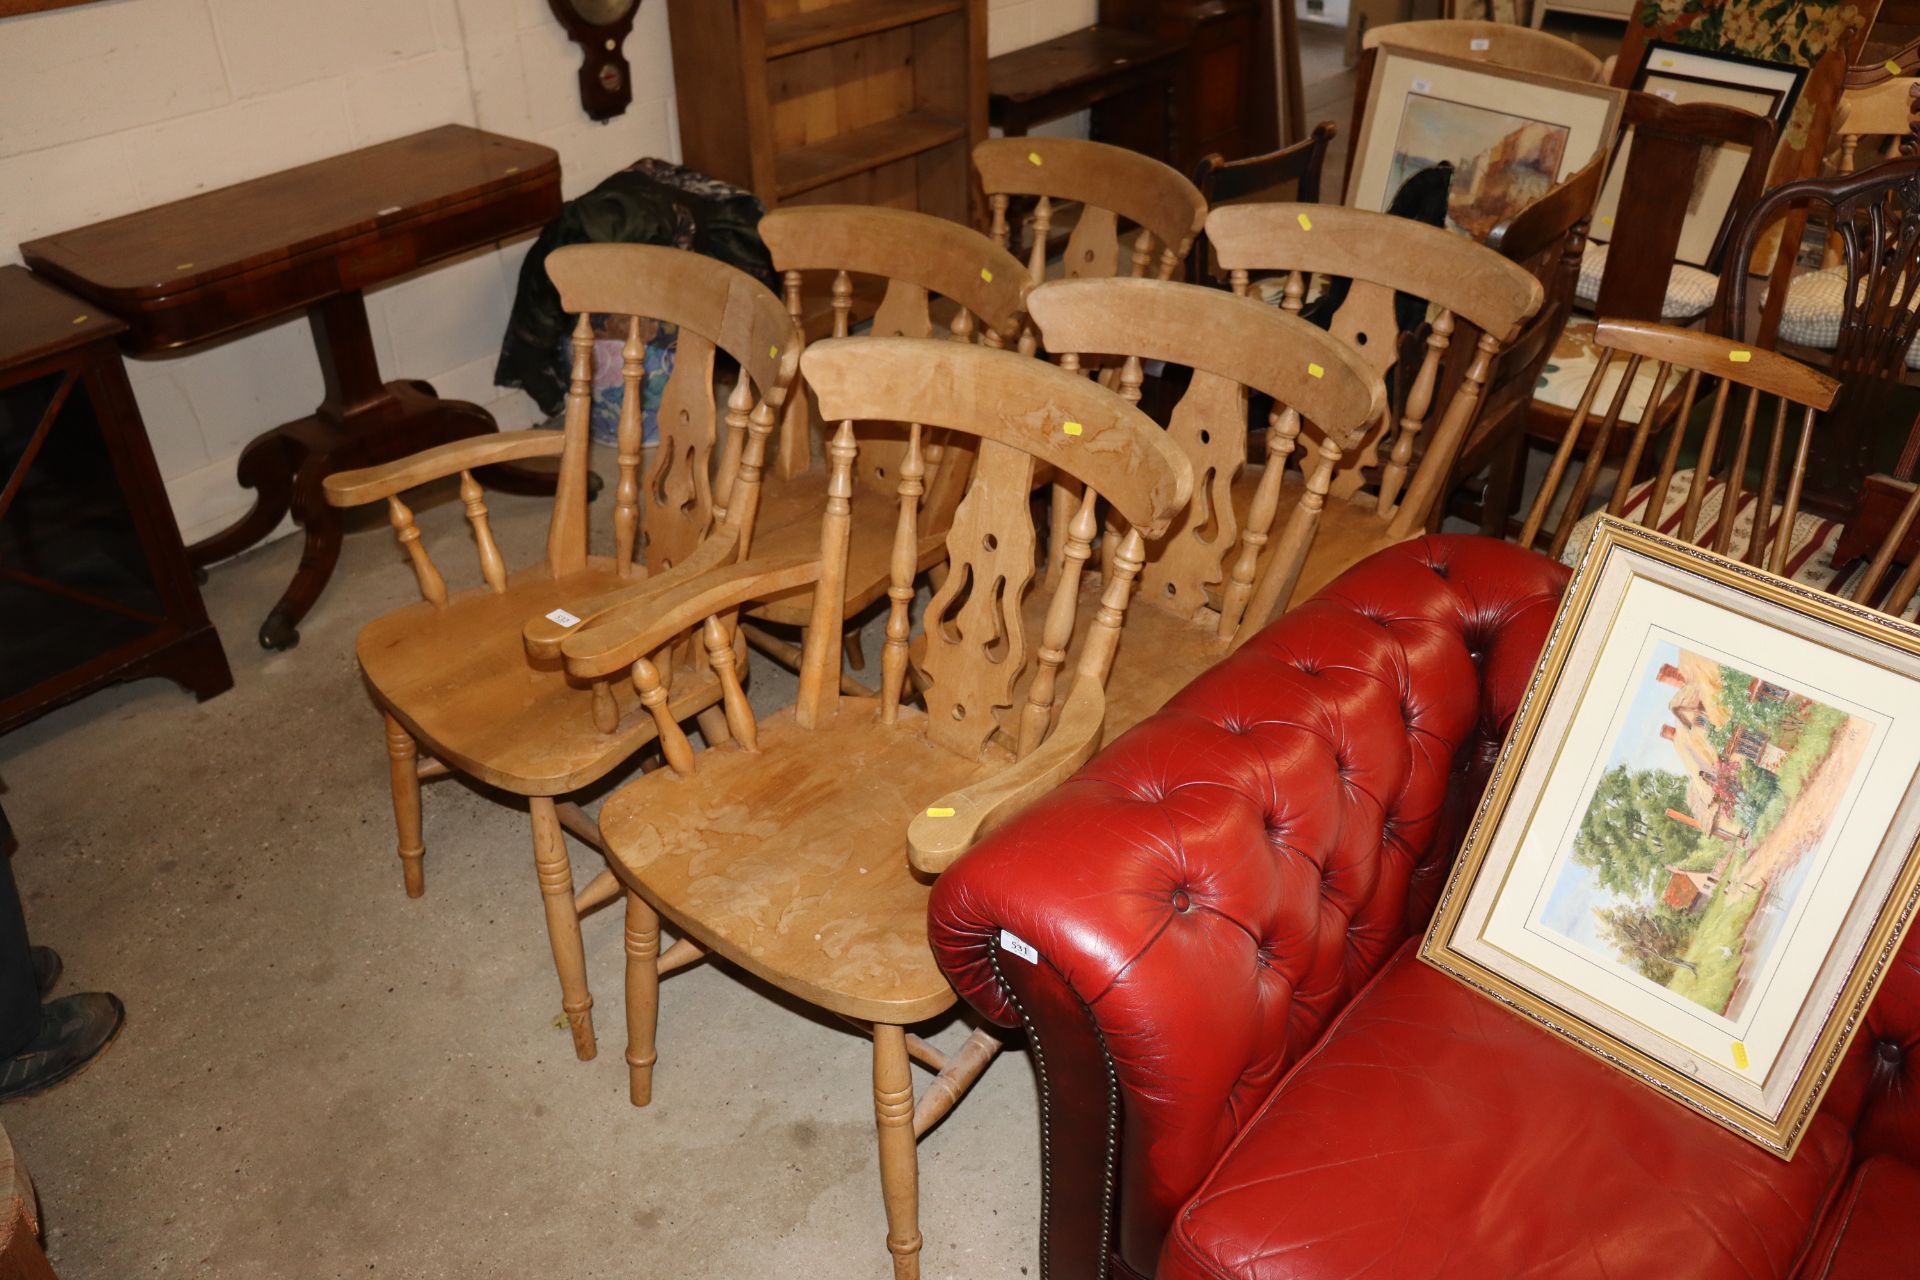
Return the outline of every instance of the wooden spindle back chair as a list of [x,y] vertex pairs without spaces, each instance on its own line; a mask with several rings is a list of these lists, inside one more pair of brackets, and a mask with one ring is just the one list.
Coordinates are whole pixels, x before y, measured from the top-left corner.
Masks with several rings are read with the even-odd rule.
[[[529,799],[536,870],[566,1015],[581,1059],[596,1052],[579,917],[618,895],[610,870],[575,894],[564,832],[601,846],[594,820],[563,797],[594,782],[656,739],[655,724],[626,689],[601,680],[589,689],[571,684],[555,662],[531,663],[521,634],[529,618],[591,616],[595,603],[643,591],[642,578],[707,535],[718,502],[735,501],[729,521],[749,520],[764,445],[798,372],[799,336],[781,301],[745,273],[692,253],[651,246],[597,245],[557,249],[546,263],[566,308],[579,312],[564,430],[512,432],[444,445],[386,465],[335,474],[325,482],[328,502],[345,507],[383,499],[425,600],[378,618],[360,631],[355,649],[370,692],[383,712],[400,854],[409,896],[424,893],[420,781],[457,772]],[[611,557],[590,554],[587,507],[593,353],[592,312],[627,318]],[[560,470],[542,563],[508,574],[474,470],[492,463],[558,454]],[[456,475],[479,555],[483,586],[451,594],[401,494],[417,485]],[[676,366],[661,402],[661,451],[643,485],[640,412],[643,352],[637,316],[678,325]],[[715,351],[726,351],[742,371],[726,402],[727,476],[739,478],[717,495],[707,488],[705,464],[715,438]],[[675,684],[671,715],[704,717],[721,697],[712,673],[700,669]]]
[[[991,210],[991,237],[1004,248],[1010,245],[1009,209],[1012,197],[1036,197],[1027,270],[1036,285],[1046,279],[1049,234],[1059,202],[1077,202],[1082,206],[1062,256],[1066,277],[1110,277],[1121,274],[1169,279],[1177,272],[1204,222],[1208,205],[1196,187],[1180,172],[1147,155],[1109,144],[1073,139],[1026,136],[984,140],[974,147],[973,161]],[[1118,228],[1122,219],[1139,227],[1129,257],[1122,258]]]
[[[1206,231],[1236,293],[1246,293],[1253,270],[1286,273],[1282,309],[1299,313],[1315,273],[1348,280],[1347,293],[1330,320],[1330,332],[1355,349],[1366,364],[1406,388],[1360,445],[1346,453],[1331,479],[1329,499],[1358,507],[1355,532],[1340,542],[1353,559],[1422,531],[1476,415],[1496,359],[1542,306],[1544,288],[1529,271],[1464,236],[1382,213],[1325,205],[1251,205],[1226,206],[1209,213]],[[1417,370],[1397,370],[1401,347],[1395,311],[1396,291],[1424,300],[1433,309]],[[1416,463],[1416,449],[1435,402],[1444,359],[1467,360]],[[1318,557],[1314,568],[1300,577],[1293,598],[1304,598],[1352,562]],[[1471,355],[1450,350],[1457,317],[1479,331]],[[1250,505],[1262,473],[1250,468],[1236,485],[1236,501]]]
[[[1090,368],[1092,358],[1121,358],[1117,385],[1122,398],[1138,402],[1145,361],[1162,361],[1191,374],[1165,421],[1168,437],[1186,456],[1195,476],[1193,499],[1149,554],[1140,575],[1132,638],[1116,660],[1106,734],[1109,739],[1126,730],[1272,618],[1292,592],[1311,554],[1331,479],[1344,454],[1363,439],[1385,410],[1385,388],[1378,373],[1348,344],[1294,315],[1218,289],[1146,279],[1052,281],[1033,291],[1028,305],[1049,350],[1069,369]],[[1246,464],[1249,392],[1270,396],[1269,466],[1248,510],[1235,510],[1234,481]],[[1036,593],[1028,602],[1028,624],[1048,648],[1065,650],[1072,640],[1071,617],[1048,612],[1062,597]],[[1270,553],[1268,548],[1287,467],[1304,434],[1305,445],[1289,519]],[[1063,548],[1049,562],[1049,584],[1083,568]],[[1090,498],[1080,493],[1070,520],[1086,520]]]
[[[788,309],[798,320],[808,277],[831,272],[832,336],[844,338],[851,332],[856,280],[883,280],[886,288],[871,322],[870,336],[927,338],[936,335],[936,305],[954,308],[945,330],[956,341],[998,346],[1018,343],[1026,325],[1023,301],[1030,287],[1023,265],[978,232],[942,217],[891,208],[821,205],[781,208],[763,218],[759,230],[783,279]],[[855,480],[863,498],[855,502],[847,599],[849,617],[870,605],[886,588],[892,527],[890,505],[906,450],[906,433],[893,423],[867,423],[858,429],[862,447]],[[798,397],[782,426],[778,465],[766,488],[760,536],[769,553],[795,553],[811,544],[818,524],[818,499],[826,465],[813,459],[815,422],[803,397]],[[922,461],[929,469],[923,524],[923,568],[939,564],[939,541],[965,486],[973,455],[970,440],[939,437],[923,442]],[[750,612],[756,620],[786,627],[806,626],[812,614],[810,589],[783,599],[758,602]],[[797,667],[799,649],[756,626],[747,634],[769,655]],[[856,668],[865,666],[854,630],[845,641]]]
[[[1788,357],[1709,334],[1653,322],[1602,319],[1595,330],[1599,361],[1526,518],[1518,540],[1557,557],[1578,549],[1593,518],[1586,509],[1610,464],[1607,453],[1642,364],[1652,364],[1655,401],[1677,387],[1682,401],[1662,444],[1650,412],[1633,424],[1604,509],[1609,513],[1777,573],[1790,574],[1810,445],[1815,438],[1817,415],[1829,409],[1839,387],[1834,380]],[[1595,415],[1599,418],[1583,461],[1564,492],[1570,458]],[[1757,454],[1756,428],[1766,397],[1776,400],[1771,424]],[[1625,361],[1625,371],[1604,404],[1599,394],[1615,361]],[[1749,489],[1749,474],[1756,460],[1762,469],[1759,484]],[[1695,435],[1696,406],[1708,407]],[[1549,520],[1556,517],[1551,533],[1541,537]]]
[[[636,779],[607,799],[600,818],[628,893],[630,1088],[636,1106],[651,1100],[660,973],[711,950],[788,993],[872,1032],[881,1175],[896,1277],[918,1276],[916,1138],[950,1109],[1000,1048],[998,1037],[978,1030],[951,1056],[907,1035],[906,1027],[944,1013],[956,1000],[926,943],[927,881],[908,866],[909,847],[923,876],[939,872],[988,823],[1053,785],[1091,755],[1100,738],[1107,678],[1148,540],[1161,534],[1191,496],[1192,469],[1163,432],[1118,396],[1077,375],[1009,352],[921,339],[882,338],[814,344],[802,362],[823,413],[836,421],[816,550],[737,565],[640,610],[610,611],[565,641],[567,669],[584,680],[630,670],[645,705],[660,710],[666,698],[649,656],[691,629],[701,631],[729,688],[725,703],[734,741],[695,756],[670,713],[658,720],[670,769]],[[1036,570],[1036,533],[1027,507],[1035,466],[1045,464],[1103,496],[1130,522],[1114,575],[1098,601],[1056,722],[1039,725],[1010,750],[995,735],[995,710],[1011,707],[1017,678],[1057,679],[1065,655],[1024,635],[1019,603]],[[878,699],[840,696],[836,623],[844,612],[858,420],[905,423],[909,446],[899,476],[883,685]],[[724,666],[734,610],[802,583],[816,588],[796,705],[756,720]],[[923,614],[929,684],[917,709],[906,680],[927,433],[937,429],[976,440],[978,462],[946,543],[952,569]],[[909,1059],[939,1071],[916,1106]],[[665,956],[658,949],[662,916],[683,936]],[[1084,559],[1092,528],[1080,528],[1076,548]]]

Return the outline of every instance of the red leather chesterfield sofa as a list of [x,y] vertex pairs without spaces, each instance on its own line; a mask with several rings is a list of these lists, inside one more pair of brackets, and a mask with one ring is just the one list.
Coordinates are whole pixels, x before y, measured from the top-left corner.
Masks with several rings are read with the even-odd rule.
[[[1380,552],[1257,636],[942,875],[930,905],[935,947],[958,988],[989,1019],[1026,1028],[1041,1080],[1044,1160],[1042,1274],[1049,1277],[1551,1278],[1920,1276],[1920,1108],[1912,1056],[1920,1037],[1920,940],[1905,946],[1796,1158],[1787,1163],[1685,1110],[1419,962],[1414,951],[1565,587],[1564,569],[1513,544],[1436,536]],[[1003,929],[1028,947],[1002,948]]]

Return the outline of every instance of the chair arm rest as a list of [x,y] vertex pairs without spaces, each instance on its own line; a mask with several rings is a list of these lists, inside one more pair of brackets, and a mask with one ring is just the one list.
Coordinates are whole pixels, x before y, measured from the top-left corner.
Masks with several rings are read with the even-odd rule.
[[946,796],[911,821],[908,833],[909,861],[916,870],[933,876],[942,872],[975,844],[979,837],[1061,783],[1089,759],[1098,746],[1105,722],[1105,690],[1092,679],[1076,679],[1052,733],[1031,753],[995,775]]
[[620,616],[645,616],[646,602],[657,600],[662,594],[730,562],[737,550],[737,531],[723,528],[710,536],[679,564],[660,573],[645,576],[615,590],[563,603],[561,607],[577,619],[572,623],[557,622],[549,613],[530,618],[523,628],[523,644],[529,657],[537,662],[562,660],[564,642],[587,626],[620,610]]
[[703,622],[707,617],[771,595],[817,581],[822,564],[817,554],[746,561],[668,584],[665,590],[647,591],[612,608],[588,625],[575,631],[560,647],[569,675],[592,680],[613,673],[650,654],[676,636]]
[[323,481],[326,500],[333,507],[351,507],[383,499],[424,483],[478,467],[560,454],[564,446],[564,433],[540,428],[489,434],[435,446],[388,463],[332,474]]

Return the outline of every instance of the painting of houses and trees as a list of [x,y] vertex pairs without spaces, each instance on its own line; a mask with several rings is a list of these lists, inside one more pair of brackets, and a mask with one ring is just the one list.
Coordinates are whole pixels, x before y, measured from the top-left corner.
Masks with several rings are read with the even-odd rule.
[[1656,643],[1540,914],[1540,924],[1623,968],[1731,1020],[1739,1017],[1805,883],[1867,746],[1871,726],[1861,718],[1668,641]]

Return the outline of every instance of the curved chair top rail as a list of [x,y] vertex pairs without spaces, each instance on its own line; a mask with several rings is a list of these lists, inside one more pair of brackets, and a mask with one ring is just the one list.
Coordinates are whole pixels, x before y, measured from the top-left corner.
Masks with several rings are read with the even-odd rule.
[[1602,60],[1570,40],[1528,27],[1489,21],[1465,19],[1443,19],[1402,22],[1368,28],[1363,37],[1362,49],[1371,50],[1384,45],[1478,61],[1585,82],[1598,82],[1603,66]]
[[1356,445],[1384,410],[1386,391],[1381,378],[1348,343],[1309,322],[1258,301],[1213,288],[1157,280],[1112,278],[1053,281],[1037,287],[1027,300],[1048,352],[1131,356],[1159,360],[1221,376],[1272,396],[1277,403],[1294,409],[1344,449]]
[[1183,255],[1203,226],[1208,207],[1198,188],[1176,169],[1139,152],[1095,141],[1027,136],[984,140],[973,148],[973,162],[987,195],[1007,194],[1076,200],[1110,211],[1147,229],[1166,248]]
[[1032,283],[1025,265],[973,228],[931,214],[888,208],[851,205],[811,205],[776,209],[760,220],[759,231],[780,271],[837,270],[873,275],[912,284],[955,301],[1004,338],[1016,336],[1024,313],[1024,298]]
[[1707,373],[1824,412],[1830,408],[1841,384],[1835,379],[1787,356],[1707,333],[1649,321],[1601,319],[1596,325],[1595,346]]
[[1225,269],[1321,272],[1365,281],[1418,296],[1443,307],[1505,343],[1543,305],[1544,289],[1529,271],[1465,236],[1387,214],[1338,206],[1276,203],[1223,206],[1210,211],[1205,228],[1217,258]]
[[[1801,179],[1769,189],[1752,205],[1731,238],[1720,296],[1722,332],[1739,333],[1747,326],[1747,296],[1753,277],[1732,265],[1750,263],[1761,239],[1772,224],[1799,206],[1822,206],[1834,212],[1849,268],[1847,278],[1854,283],[1883,269],[1896,278],[1890,294],[1902,295],[1901,302],[1910,301],[1915,287],[1907,283],[1903,260],[1912,260],[1915,236],[1902,234],[1903,245],[1867,243],[1852,224],[1852,215],[1859,212],[1886,237],[1892,237],[1915,217],[1907,212],[1920,207],[1920,157],[1902,157],[1852,174]],[[1883,203],[1892,194],[1900,211],[1890,215]],[[1784,284],[1783,264],[1776,264],[1776,283]],[[1853,312],[1866,310],[1856,303],[1843,318],[1843,326]]]
[[797,325],[780,298],[748,274],[719,261],[681,249],[635,244],[582,244],[563,247],[548,255],[546,269],[567,312],[636,315],[673,323],[700,333],[737,361],[772,408],[781,406],[797,372],[801,339]]
[[1146,414],[1090,379],[1017,353],[936,339],[864,338],[827,340],[809,345],[801,364],[825,420],[917,422],[1004,443],[1081,480],[1106,499],[1145,537],[1158,537],[1190,500],[1194,474],[1184,454]]

